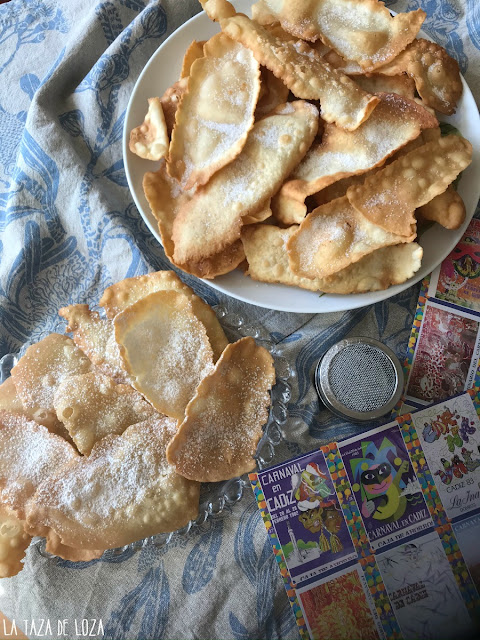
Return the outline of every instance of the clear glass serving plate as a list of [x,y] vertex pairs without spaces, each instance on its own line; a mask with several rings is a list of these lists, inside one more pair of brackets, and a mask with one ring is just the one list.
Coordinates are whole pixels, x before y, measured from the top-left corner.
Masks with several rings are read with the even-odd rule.
[[[291,396],[291,380],[295,374],[293,368],[282,354],[282,346],[275,344],[266,329],[251,324],[242,316],[228,311],[225,305],[218,305],[213,308],[228,338],[232,342],[246,336],[252,336],[258,344],[266,348],[273,355],[276,374],[276,383],[271,392],[271,403],[268,420],[263,429],[263,434],[258,444],[255,458],[258,471],[271,464],[275,454],[275,449],[282,439],[282,429],[286,422],[288,413],[287,407]],[[158,534],[132,543],[123,547],[107,550],[104,555],[117,556],[129,550],[138,550],[150,544],[159,547],[169,544],[175,537],[185,536],[193,529],[212,517],[221,513],[227,505],[233,505],[241,500],[244,490],[250,486],[246,475],[222,482],[202,484],[200,496],[199,515],[182,528],[174,532]],[[30,343],[24,345],[18,354],[7,354],[0,359],[0,384],[9,376],[11,370]],[[45,551],[45,539],[36,537],[32,543],[43,556],[49,558],[57,557]],[[54,330],[60,333],[64,333],[65,325],[62,321]]]

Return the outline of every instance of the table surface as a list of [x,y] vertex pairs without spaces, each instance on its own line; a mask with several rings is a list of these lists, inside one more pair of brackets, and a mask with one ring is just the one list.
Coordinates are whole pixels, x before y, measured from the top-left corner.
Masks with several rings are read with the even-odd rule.
[[[186,20],[201,9],[197,0],[70,0],[66,3],[54,0],[13,0],[0,6],[0,353],[16,352],[23,343],[36,340],[58,327],[57,310],[68,303],[97,301],[105,287],[120,279],[170,267],[162,250],[141,221],[127,188],[121,153],[122,126],[129,95],[142,68],[159,45]],[[17,576],[0,582],[0,611],[33,638],[32,621],[50,620],[53,637],[60,637],[57,621],[68,620],[67,637],[75,637],[75,625],[88,618],[96,631],[103,627],[105,638],[217,638],[243,640],[251,638],[298,638],[297,630],[269,542],[251,491],[246,490],[241,501],[163,548],[149,547],[82,564],[44,558],[34,546],[28,551],[24,570]],[[389,300],[350,312],[329,314],[293,314],[264,310],[228,298],[183,273],[182,278],[210,304],[220,304],[264,327],[295,369],[289,415],[276,456],[277,462],[351,434],[355,428],[321,409],[312,382],[314,368],[321,354],[343,337],[365,335],[384,341],[403,361],[419,290],[418,285]],[[475,0],[404,0],[385,3],[397,12],[423,7],[428,14],[424,30],[456,58],[477,101],[480,95],[480,3]]]

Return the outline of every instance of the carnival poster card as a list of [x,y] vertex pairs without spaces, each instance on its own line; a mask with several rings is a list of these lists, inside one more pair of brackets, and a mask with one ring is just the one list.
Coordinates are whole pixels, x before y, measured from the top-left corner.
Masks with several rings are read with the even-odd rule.
[[480,513],[477,512],[460,521],[453,523],[453,529],[461,551],[470,573],[472,579],[479,593],[480,593],[480,545],[479,541],[480,535]]
[[406,405],[420,408],[449,398],[474,386],[478,373],[480,350],[480,316],[464,310],[454,308],[427,298],[423,310],[420,327],[415,342],[411,365],[407,366],[408,374],[404,401]]
[[464,514],[480,509],[480,423],[475,406],[469,393],[464,393],[458,396],[411,414],[411,418],[419,439],[441,500],[447,515],[452,520]]
[[378,553],[376,559],[404,640],[432,639],[432,640],[475,637],[475,629],[437,532],[434,531],[421,535],[394,547]]
[[480,220],[472,219],[463,237],[446,259],[432,273],[428,290],[429,297],[434,297],[462,307],[480,311]]
[[266,506],[293,584],[297,585],[313,577],[328,572],[341,565],[357,559],[357,555],[332,482],[323,453],[318,450],[308,454],[258,473],[257,478],[261,488]]
[[338,443],[338,447],[371,547],[375,551],[387,545],[400,542],[404,538],[434,526],[398,424],[394,422],[363,434]]
[[386,637],[371,593],[361,566],[357,563],[339,571],[328,577],[323,577],[306,586],[297,588],[297,596],[311,640],[324,640],[332,638],[336,640],[351,640],[356,637],[365,640],[382,640]]

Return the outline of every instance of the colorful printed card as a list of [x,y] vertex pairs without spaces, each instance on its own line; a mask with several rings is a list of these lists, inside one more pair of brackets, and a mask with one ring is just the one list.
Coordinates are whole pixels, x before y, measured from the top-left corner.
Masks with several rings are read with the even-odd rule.
[[480,564],[480,424],[480,393],[470,391],[339,443],[330,443],[315,451],[249,476],[258,502],[303,640],[351,640],[356,637],[386,640],[477,637],[476,611],[480,611],[480,598],[462,554],[463,549],[470,570],[477,575]]
[[282,465],[258,474],[258,478],[277,538],[293,583],[298,584],[315,576],[320,575],[348,562],[357,560],[357,555],[333,486],[323,453],[317,451],[296,459],[291,465]]
[[433,526],[426,503],[398,424],[396,422],[342,442],[338,446],[372,549],[375,550]]
[[366,578],[360,564],[356,564],[336,573],[333,577],[321,579],[307,586],[298,588],[297,595],[311,640],[320,640],[334,638],[362,638],[362,640],[384,640],[385,634],[374,601],[369,589]]
[[462,395],[412,414],[411,419],[414,425],[436,486],[447,515],[451,519],[480,508],[480,422],[470,394]]
[[472,621],[437,533],[434,531],[377,555],[377,562],[402,633],[404,640],[417,640],[421,638],[471,638]]
[[468,567],[473,581],[478,591],[480,592],[480,546],[479,542],[480,524],[480,513],[477,513],[453,524],[453,529],[463,556]]
[[445,400],[470,388],[480,389],[480,220],[472,219],[462,239],[451,253],[422,284],[404,366],[406,386],[404,396],[392,413],[392,417]]
[[431,276],[428,292],[429,297],[433,297],[461,307],[480,311],[480,220],[472,219],[463,237],[446,259],[434,271]]
[[433,299],[428,299],[424,307],[423,316],[417,338],[411,366],[407,380],[405,395],[405,402],[418,408],[447,399],[474,386],[479,367],[480,347],[480,316],[466,311],[441,304]]

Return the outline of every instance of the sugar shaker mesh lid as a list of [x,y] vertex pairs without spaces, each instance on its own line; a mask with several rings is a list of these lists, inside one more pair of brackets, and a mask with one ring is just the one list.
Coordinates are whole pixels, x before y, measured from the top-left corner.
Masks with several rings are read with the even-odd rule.
[[395,369],[389,357],[382,351],[375,347],[365,344],[354,344],[344,348],[333,357],[328,374],[330,383],[330,387],[337,400],[350,409],[362,412],[372,411],[387,404],[396,389],[396,376]]
[[349,338],[338,343],[328,350],[317,366],[315,381],[318,393],[326,406],[333,412],[350,420],[361,421],[378,418],[391,411],[400,398],[403,387],[403,374],[399,361],[390,349],[370,338]]

